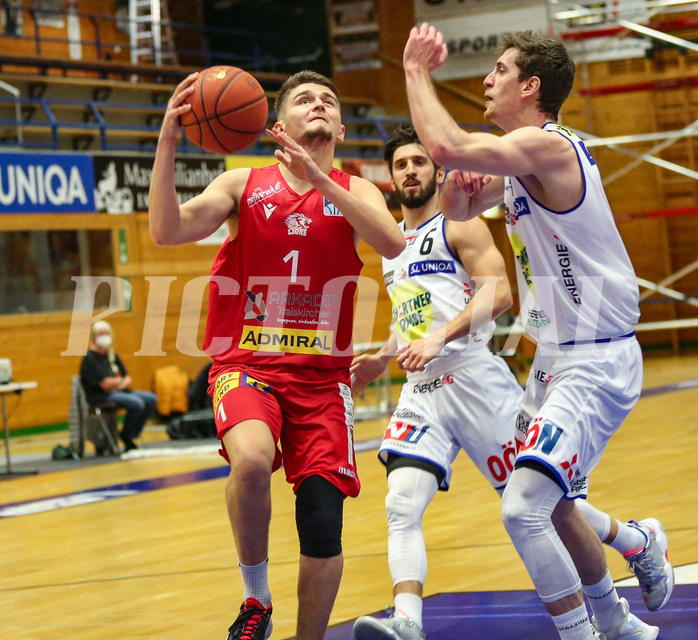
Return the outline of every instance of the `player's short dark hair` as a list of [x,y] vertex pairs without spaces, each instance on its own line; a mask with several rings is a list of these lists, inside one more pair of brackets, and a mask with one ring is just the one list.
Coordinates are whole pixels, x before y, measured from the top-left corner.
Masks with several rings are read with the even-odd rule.
[[[384,159],[388,165],[391,176],[393,172],[392,164],[395,152],[398,148],[411,144],[418,144],[424,146],[413,126],[400,124],[393,132],[384,145]],[[436,170],[440,167],[429,156]]]
[[341,102],[339,92],[333,82],[325,76],[316,72],[308,70],[304,70],[296,73],[287,78],[279,89],[274,105],[274,109],[278,117],[290,92],[297,87],[301,85],[310,83],[322,85],[331,90],[337,99],[338,103]]
[[539,110],[557,120],[561,106],[567,98],[572,88],[575,74],[575,64],[565,47],[560,41],[536,34],[530,30],[511,33],[506,33],[501,36],[498,43],[497,54],[501,55],[508,49],[513,47],[519,50],[515,61],[520,70],[518,81],[523,81],[534,76],[538,77],[541,82],[539,98]]

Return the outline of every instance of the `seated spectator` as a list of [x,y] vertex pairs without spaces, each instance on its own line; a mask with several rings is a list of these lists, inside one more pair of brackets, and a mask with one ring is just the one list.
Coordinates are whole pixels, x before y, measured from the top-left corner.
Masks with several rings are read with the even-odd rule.
[[127,411],[120,436],[126,451],[138,448],[134,441],[141,433],[147,419],[155,410],[157,403],[157,397],[154,393],[146,391],[136,391],[131,389],[131,379],[123,363],[113,348],[113,334],[111,326],[106,321],[99,321],[93,324],[91,332],[90,349],[83,358],[80,369],[80,376],[89,404],[112,403]]

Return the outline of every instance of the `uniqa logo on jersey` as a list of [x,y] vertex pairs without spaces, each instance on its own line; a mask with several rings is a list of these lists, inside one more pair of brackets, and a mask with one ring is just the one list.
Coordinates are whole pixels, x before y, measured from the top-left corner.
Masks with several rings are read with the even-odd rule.
[[400,337],[407,342],[429,335],[433,320],[433,311],[431,294],[414,283],[407,282],[397,286],[390,296],[392,304],[392,322]]
[[524,195],[519,197],[515,198],[513,205],[513,213],[508,206],[505,206],[505,223],[509,225],[515,225],[518,220],[523,216],[532,214],[526,197]]

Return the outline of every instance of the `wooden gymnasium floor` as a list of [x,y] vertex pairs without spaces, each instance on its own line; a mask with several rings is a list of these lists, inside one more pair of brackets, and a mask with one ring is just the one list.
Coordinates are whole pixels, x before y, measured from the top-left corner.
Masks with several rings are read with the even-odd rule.
[[[125,640],[129,638],[223,640],[239,606],[242,587],[223,500],[226,470],[210,443],[188,453],[79,464],[55,463],[36,475],[5,478],[0,483],[0,527],[3,531],[0,558],[0,636],[14,640],[75,639]],[[645,387],[648,391],[613,440],[591,479],[592,502],[621,519],[660,518],[668,531],[671,561],[694,582],[698,560],[698,388],[698,355],[645,359]],[[451,491],[439,494],[424,517],[430,566],[426,589],[426,623],[432,625],[430,638],[520,638],[527,606],[535,613],[534,628],[540,640],[556,637],[531,590],[532,585],[499,520],[497,497],[465,456],[458,457]],[[347,501],[344,532],[345,571],[327,637],[350,640],[350,622],[359,615],[379,611],[391,603],[391,586],[386,557],[385,476],[375,456],[375,440],[383,433],[385,419],[359,422],[354,433],[363,450],[356,454],[364,488],[359,498]],[[274,638],[291,638],[295,630],[297,551],[292,494],[282,475],[274,474],[269,576],[274,600]],[[651,620],[662,625],[661,640],[685,640],[698,628],[698,598],[683,591]],[[64,433],[11,439],[13,469],[27,468],[68,436]],[[625,562],[611,549],[607,555],[614,580],[628,578]],[[163,429],[146,431],[148,450],[169,446]],[[443,631],[430,617],[437,611],[458,622],[455,633]],[[496,634],[494,611],[511,611],[510,617]],[[645,613],[635,588],[626,591],[636,613]],[[686,619],[691,632],[680,632],[678,619]]]

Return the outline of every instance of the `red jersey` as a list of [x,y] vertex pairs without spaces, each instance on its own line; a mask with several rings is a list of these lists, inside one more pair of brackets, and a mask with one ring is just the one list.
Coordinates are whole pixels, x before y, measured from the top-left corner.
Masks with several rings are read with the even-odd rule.
[[[334,205],[314,188],[302,195],[295,193],[286,182],[277,165],[252,170],[239,204],[238,234],[235,240],[226,240],[215,258],[212,269],[204,350],[218,363],[254,365],[282,364],[330,368],[348,367],[352,359],[353,302],[362,263],[356,252],[353,228]],[[333,168],[329,178],[348,190],[351,175]]]

